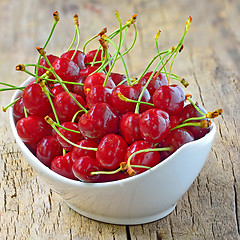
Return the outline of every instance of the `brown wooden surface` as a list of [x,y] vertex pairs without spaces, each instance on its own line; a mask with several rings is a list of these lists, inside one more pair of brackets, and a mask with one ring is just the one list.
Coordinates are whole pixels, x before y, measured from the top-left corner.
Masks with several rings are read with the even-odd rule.
[[[213,148],[207,161],[199,176],[187,192],[180,200],[175,210],[168,216],[161,220],[147,224],[135,226],[121,226],[106,224],[87,219],[71,210],[58,195],[51,191],[27,164],[13,138],[8,121],[8,114],[0,112],[0,239],[59,239],[63,240],[72,239],[139,239],[239,239],[240,227],[240,153],[239,135],[240,127],[240,85],[239,81],[240,65],[240,2],[236,0],[203,0],[199,1],[183,0],[176,1],[158,0],[128,0],[116,1],[98,0],[66,1],[40,0],[34,1],[28,0],[22,1],[0,0],[0,71],[1,81],[19,85],[27,76],[23,73],[16,73],[15,66],[19,63],[34,63],[38,57],[34,47],[43,45],[51,28],[53,11],[58,10],[60,14],[61,19],[53,38],[47,49],[49,53],[59,54],[68,48],[73,36],[72,16],[77,12],[80,18],[81,34],[81,44],[106,26],[111,33],[118,25],[114,15],[115,8],[119,11],[124,21],[128,19],[134,13],[138,14],[137,26],[139,30],[136,47],[126,59],[131,76],[139,76],[149,61],[155,54],[154,38],[158,28],[162,30],[159,43],[161,49],[166,49],[177,44],[183,31],[185,22],[189,15],[194,19],[184,45],[184,50],[177,58],[173,70],[177,74],[186,78],[190,83],[189,92],[193,94],[195,101],[199,101],[207,110],[214,110],[221,107],[224,111],[223,116],[215,120],[218,130]],[[0,93],[1,107],[9,103],[12,92]],[[122,71],[121,64],[116,70]],[[92,47],[97,44],[93,42]]]

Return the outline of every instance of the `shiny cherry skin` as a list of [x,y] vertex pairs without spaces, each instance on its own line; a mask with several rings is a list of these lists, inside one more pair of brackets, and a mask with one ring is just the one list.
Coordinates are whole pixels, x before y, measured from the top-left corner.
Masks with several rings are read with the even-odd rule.
[[[51,64],[52,65],[54,61],[58,59],[58,57],[54,55],[51,54],[46,56]],[[39,65],[42,66],[47,67],[45,68],[50,68],[50,67],[44,58],[42,57],[40,60]],[[46,71],[46,70],[40,67],[39,66],[38,72],[38,76],[42,76]],[[49,78],[54,79],[54,76],[53,75]],[[36,72],[36,66],[35,68],[35,74]]]
[[152,143],[158,143],[162,141],[169,133],[170,129],[170,123],[169,114],[166,112],[162,110],[158,109],[151,109],[141,114],[139,125],[141,134],[144,140],[145,140]]
[[51,128],[42,117],[34,116],[28,116],[30,117],[23,118],[18,121],[17,124],[16,129],[17,127],[17,132],[22,141],[29,144],[34,144],[40,142],[42,139],[44,137],[51,134]]
[[[144,166],[153,167],[159,163],[161,162],[161,157],[159,153],[160,152],[154,151],[150,152],[146,152],[137,154],[131,158],[130,163],[130,165],[140,165]],[[153,145],[143,140],[140,140],[133,143],[127,148],[125,156],[125,162],[128,162],[128,158],[135,152],[146,149],[153,148]],[[135,174],[139,174],[147,170],[146,168],[134,168],[133,166],[133,170],[137,173]]]
[[[90,67],[92,65],[90,64],[90,65],[86,63],[90,63],[93,62],[93,60],[95,57],[96,53],[97,53],[96,60],[95,58],[95,62],[102,61],[102,56],[101,58],[102,52],[101,48],[98,52],[98,54],[97,51],[97,48],[96,50],[92,50],[86,53],[85,59],[84,60],[86,67]],[[97,67],[101,66],[101,63],[96,63],[93,65]],[[105,57],[104,55],[103,53],[103,57]]]
[[[75,146],[72,151],[72,161],[74,162],[79,158],[84,156],[88,156],[92,158],[96,158],[96,151],[92,150],[83,149]],[[90,139],[83,139],[77,143],[77,145],[88,148],[97,148],[98,146],[98,142],[94,140]]]
[[90,109],[94,104],[101,102],[106,103],[108,103],[110,106],[111,104],[111,97],[112,89],[105,87],[104,87],[101,85],[95,85],[97,86],[92,86],[88,92],[86,99],[87,104]]
[[39,142],[36,151],[36,156],[42,163],[48,167],[50,167],[51,163],[51,162],[56,156],[60,156],[62,153],[62,148],[61,146],[55,137],[51,136],[46,136]]
[[[148,90],[151,96],[152,97],[154,93],[160,86],[167,85],[168,82],[166,77],[165,75],[161,73],[159,75],[155,75],[158,73],[156,72],[153,77],[150,81],[147,87]],[[144,87],[150,77],[153,71],[149,71],[151,72],[147,72],[139,81],[139,85],[140,83]]]
[[102,171],[103,169],[101,165],[98,161],[97,159],[89,157],[90,156],[83,156],[78,159],[73,163],[72,170],[76,178],[77,178],[81,181],[86,182],[98,182],[101,174],[91,175],[91,171],[92,172]]
[[104,168],[108,170],[113,170],[117,169],[124,160],[125,153],[128,146],[124,139],[120,136],[116,134],[108,134],[103,137],[100,142],[96,153],[96,157],[100,163],[103,167]]
[[[201,117],[202,115],[196,110],[192,104],[189,104],[184,107],[179,115],[181,122],[189,118],[196,117]],[[195,126],[188,126],[184,128],[190,131],[194,136],[195,140],[199,139],[203,137],[210,131],[210,127],[204,128],[199,127]],[[196,102],[197,107],[204,113],[207,113],[205,109],[204,109],[197,103]],[[195,121],[190,121],[193,122],[197,122]]]
[[[58,130],[62,135],[70,141],[76,144],[78,142],[82,139],[83,139],[83,135],[82,137],[81,133],[78,133],[67,130],[60,127],[59,126]],[[65,140],[58,134],[57,135],[57,139],[58,141],[61,145],[66,151],[70,151],[73,149],[73,145],[72,145]],[[65,122],[60,125],[63,127],[69,129],[74,130],[79,132],[78,125],[77,123],[69,122]]]
[[116,86],[122,82],[122,81],[126,80],[126,76],[124,74],[116,73],[111,72],[110,76],[113,81],[114,82]]
[[140,114],[132,113],[128,112],[121,117],[120,122],[120,132],[122,136],[128,144],[131,144],[136,141],[141,140],[142,140],[142,136],[141,136],[139,124],[140,118]]
[[75,51],[76,50],[69,50],[69,51],[62,54],[61,57],[62,58],[67,58],[71,60],[71,59],[73,55],[75,52],[74,58],[73,57],[72,61],[77,64],[80,69],[85,69],[85,62],[84,64],[85,55],[82,51],[78,50],[77,49],[76,54]]
[[118,172],[113,174],[100,174],[98,180],[98,182],[110,182],[124,179],[129,177],[129,174],[121,171]]
[[13,106],[13,113],[15,121],[21,120],[20,119],[25,117],[24,110],[23,98],[21,96],[15,103]]
[[185,129],[179,128],[180,129],[175,129],[171,131],[167,137],[161,142],[161,147],[170,147],[172,148],[171,151],[165,151],[160,153],[161,155],[164,159],[169,156],[178,149],[185,144],[189,142],[194,141],[194,137],[192,133],[189,131]]
[[76,81],[79,76],[80,72],[80,69],[76,63],[67,58],[65,58],[61,57],[54,61],[52,65],[57,75],[64,81],[72,82]]
[[119,125],[119,117],[114,108],[108,104],[106,103],[98,103],[92,106],[92,107],[87,114],[83,114],[80,118],[78,123],[79,129],[83,136],[88,138],[101,140],[100,139],[107,134],[112,133],[118,133]]
[[98,68],[97,66],[88,66],[88,67],[84,69],[80,69],[80,71],[79,75],[82,76],[87,76],[96,71]]
[[83,85],[81,85],[80,84],[84,84],[84,82],[87,77],[88,76],[80,76],[76,81],[76,83],[80,83],[78,84],[80,85],[76,85],[74,84],[72,87],[72,92],[76,94],[81,96],[84,100],[86,100],[86,96],[84,92]]
[[[143,88],[140,84],[136,84],[132,86],[130,86],[120,85],[114,88],[112,92],[112,99],[111,97],[112,102],[112,106],[113,106],[122,114],[129,112],[133,112],[135,111],[136,103],[129,102],[122,100],[119,98],[119,94],[121,94],[127,98],[130,99],[134,100],[138,100],[139,97]],[[145,90],[142,98],[141,101],[146,102],[150,102],[151,97],[148,91],[149,90]],[[141,104],[140,105],[140,112],[142,112],[149,108],[147,105]]]
[[77,180],[77,179],[74,175],[72,169],[73,163],[71,157],[71,152],[67,153],[67,154],[55,157],[51,162],[51,170],[59,174],[60,175],[70,179]]
[[[84,82],[84,92],[86,96],[91,88],[92,87],[98,85],[99,85],[103,86],[104,80],[105,82],[106,75],[104,73],[98,72],[87,77]],[[110,77],[109,77],[106,84],[106,87],[112,89],[116,87],[116,86]]]
[[49,101],[47,96],[42,90],[42,89],[39,84],[35,83],[28,85],[24,90],[22,98],[23,98],[23,104],[31,116],[32,115],[39,116],[43,117],[50,113],[52,109]]
[[171,115],[176,115],[180,113],[184,106],[185,96],[184,92],[180,86],[176,85],[164,85],[160,87],[154,92],[153,99],[153,103],[156,108],[159,108],[167,112]]
[[[53,102],[56,112],[60,122],[62,123],[65,122],[70,122],[77,111],[81,110],[80,105],[79,107],[76,103],[70,96],[67,92],[62,92],[54,97]],[[86,104],[82,97],[73,93],[71,93],[76,100],[84,107],[86,107]]]
[[66,91],[65,90],[60,84],[58,84],[56,85],[51,89],[51,93],[55,96],[56,96],[61,93]]

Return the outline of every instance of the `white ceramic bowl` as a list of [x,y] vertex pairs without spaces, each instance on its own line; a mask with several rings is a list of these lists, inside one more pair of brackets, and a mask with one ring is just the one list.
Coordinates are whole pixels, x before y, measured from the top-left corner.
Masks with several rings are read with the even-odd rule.
[[[164,217],[173,211],[178,201],[188,189],[196,178],[201,170],[206,160],[212,145],[216,131],[216,127],[213,122],[211,130],[205,137],[193,142],[187,143],[174,153],[170,157],[151,169],[143,173],[130,178],[112,182],[100,183],[85,183],[65,178],[52,171],[39,161],[28,149],[18,136],[15,125],[12,108],[10,109],[10,123],[15,139],[27,161],[43,180],[44,179],[51,189],[61,195],[68,206],[77,212],[89,218],[104,222],[116,224],[129,225],[141,224],[154,221]],[[21,91],[16,91],[12,99],[13,100],[21,95]],[[34,78],[28,78],[21,86],[25,86]]]

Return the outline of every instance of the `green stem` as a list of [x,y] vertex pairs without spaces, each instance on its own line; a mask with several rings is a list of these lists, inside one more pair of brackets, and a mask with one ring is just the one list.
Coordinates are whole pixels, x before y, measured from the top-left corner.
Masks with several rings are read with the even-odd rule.
[[193,106],[201,115],[205,116],[205,113],[200,110],[197,106],[191,99],[190,97],[187,97],[187,99]]
[[67,48],[67,52],[70,51],[76,39],[77,33],[77,29],[75,29],[75,31],[73,39],[68,49]]
[[14,105],[21,97],[19,97],[12,102],[6,106],[4,107],[2,107],[3,112],[6,112],[8,108]]

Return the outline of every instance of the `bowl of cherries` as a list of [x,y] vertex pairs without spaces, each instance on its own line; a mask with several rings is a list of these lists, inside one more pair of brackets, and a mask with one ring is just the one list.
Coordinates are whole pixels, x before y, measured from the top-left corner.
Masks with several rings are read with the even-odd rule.
[[[59,56],[46,53],[46,47],[59,20],[58,12],[53,13],[54,22],[50,35],[42,48],[37,47],[39,58],[35,64],[18,64],[16,70],[27,73],[30,77],[20,86],[6,85],[11,89],[16,89],[10,104],[2,109],[5,111],[9,108],[10,123],[15,139],[27,161],[52,190],[60,194],[68,206],[77,212],[89,218],[108,223],[129,225],[145,223],[161,219],[173,211],[178,201],[189,188],[200,172],[210,151],[216,131],[216,127],[212,119],[222,114],[222,109],[208,112],[196,102],[190,94],[185,94],[184,90],[188,85],[186,80],[171,72],[172,66],[177,54],[182,51],[184,39],[191,23],[191,16],[187,19],[183,35],[177,45],[161,52],[157,44],[160,31],[155,35],[156,54],[139,77],[130,77],[123,57],[130,52],[136,41],[137,31],[135,14],[124,25],[119,14],[116,10],[115,15],[119,25],[118,29],[108,35],[106,27],[85,43],[81,51],[79,49],[79,32],[78,15],[74,15],[75,34],[69,48]],[[129,30],[134,31],[134,40],[128,49],[121,49]],[[124,74],[113,71],[116,61],[120,61],[124,67]],[[100,47],[86,52],[86,47],[97,38]],[[109,44],[113,50],[110,54]],[[32,67],[33,71],[28,70]]]

